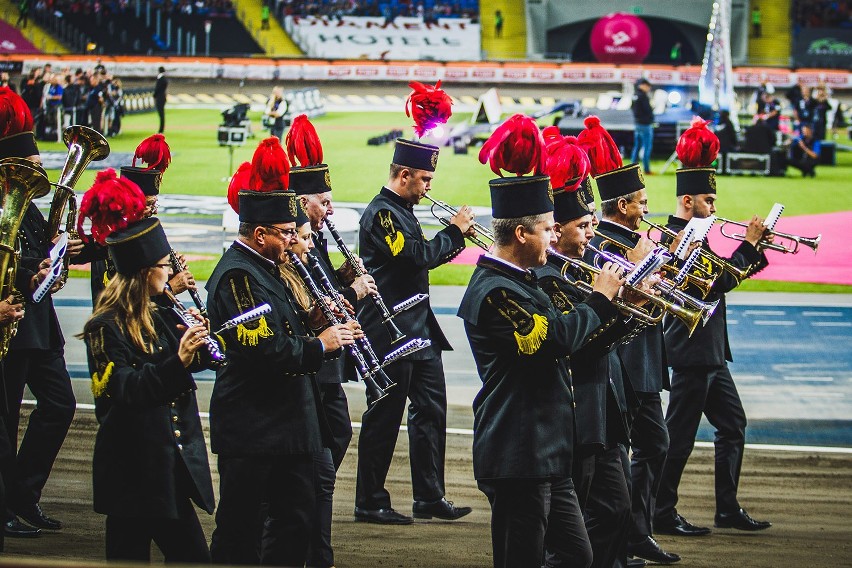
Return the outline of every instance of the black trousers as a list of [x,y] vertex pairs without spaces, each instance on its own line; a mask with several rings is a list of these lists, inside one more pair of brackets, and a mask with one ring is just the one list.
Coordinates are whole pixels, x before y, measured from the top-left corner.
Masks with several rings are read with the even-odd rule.
[[151,541],[155,543],[163,554],[167,563],[189,563],[210,564],[210,554],[205,536],[193,505],[189,498],[183,497],[179,504],[179,518],[146,518],[107,516],[105,537],[106,543],[106,557],[108,561],[117,560],[150,562]]
[[333,462],[332,453],[328,448],[323,451],[314,455],[314,480],[316,491],[316,521],[312,532],[307,565],[312,568],[331,568],[334,564],[334,556],[331,540],[332,528],[333,498],[336,476],[336,469]]
[[478,486],[488,498],[492,509],[491,526],[494,568],[540,568],[543,564],[543,554],[546,547],[550,560],[544,565],[585,568],[589,567],[592,561],[592,551],[571,477],[552,479],[508,479],[479,481]]
[[[51,350],[11,349],[4,361],[8,415],[6,419],[7,434],[13,451],[17,447],[17,458],[10,461],[10,466],[4,473],[8,494],[7,507],[13,511],[19,506],[38,503],[54,462],[63,443],[74,415],[76,403],[62,350]],[[29,387],[38,403],[31,414],[26,431],[19,447],[17,441],[21,405],[25,385]]]
[[671,441],[661,480],[656,506],[656,518],[673,519],[676,514],[676,505],[678,501],[678,487],[686,464],[693,448],[702,413],[715,428],[715,481],[716,513],[735,513],[740,507],[737,498],[737,491],[744,450],[745,439],[746,417],[740,398],[727,365],[716,367],[698,367],[674,369],[671,379],[671,395],[666,417],[666,421],[671,437]]
[[607,450],[603,450],[575,461],[572,476],[576,490],[580,507],[584,515],[586,528],[593,553],[592,568],[608,568],[622,565],[617,563],[619,559],[626,559],[626,548],[631,517],[631,506],[629,486],[630,466],[626,448],[619,444]]
[[158,133],[163,133],[165,125],[165,106],[166,100],[160,101],[155,101],[156,112],[157,112],[159,119],[159,126]]
[[342,385],[338,383],[319,384],[322,405],[336,446],[332,453],[333,461],[335,470],[339,469],[353,436],[352,424],[349,413],[348,401]]
[[631,502],[632,520],[629,540],[636,542],[653,533],[653,518],[657,493],[669,443],[669,436],[663,416],[659,393],[650,393],[636,392],[639,406],[631,428],[632,457],[631,462]]
[[390,365],[384,369],[396,386],[388,390],[388,395],[364,413],[358,445],[358,467],[356,497],[356,505],[361,508],[376,509],[391,507],[390,495],[384,486],[396,443],[406,400],[410,400],[407,420],[413,495],[415,501],[436,501],[445,495],[444,470],[446,432],[446,388],[441,356],[424,360],[403,360]]
[[210,548],[213,562],[217,564],[301,566],[305,564],[316,512],[316,499],[314,483],[314,461],[312,455],[286,455],[282,456],[219,457],[220,497],[216,515],[216,527],[213,533]]

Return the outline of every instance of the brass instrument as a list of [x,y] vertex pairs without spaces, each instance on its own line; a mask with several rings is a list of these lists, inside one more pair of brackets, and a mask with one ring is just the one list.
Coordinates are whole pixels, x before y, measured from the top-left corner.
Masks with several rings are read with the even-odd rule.
[[[106,139],[99,132],[87,127],[73,124],[64,130],[63,140],[68,148],[68,153],[57,183],[53,184],[56,188],[48,216],[48,238],[53,239],[59,232],[67,205],[67,213],[65,221],[65,231],[69,233],[69,239],[77,239],[76,225],[77,221],[77,206],[76,195],[73,190],[82,173],[91,161],[100,161],[109,156],[110,148]],[[66,255],[63,261],[63,270],[60,279],[63,287],[67,280],[70,261],[70,257]]]
[[[691,285],[695,287],[701,292],[702,298],[706,298],[709,293],[717,276],[711,273],[709,278],[704,278],[694,273],[686,274],[686,279],[684,283],[684,287]],[[623,252],[626,258],[627,251],[632,249],[627,245],[609,237],[595,230],[595,235],[601,238],[608,245],[614,246]],[[664,227],[661,228],[672,233]],[[673,272],[676,269],[672,268]]]
[[[765,235],[783,239],[792,243],[787,245],[763,239],[758,242],[758,249],[764,249],[773,250],[787,254],[798,254],[799,244],[811,248],[816,253],[821,240],[821,233],[814,237],[803,237],[787,233],[780,232],[772,229],[768,229]],[[738,233],[729,234],[725,232],[725,225],[729,224],[745,228],[747,228],[749,224],[718,217],[715,219],[723,224],[720,229],[723,236],[736,240],[745,241],[745,235]]]
[[[0,302],[11,295],[15,297],[15,303],[23,302],[23,298],[19,291],[15,289],[15,281],[20,253],[17,245],[18,233],[24,216],[32,200],[48,194],[51,186],[45,172],[37,163],[22,158],[8,158],[0,161],[0,275],[2,279],[0,286]],[[14,322],[0,327],[0,360],[8,353],[10,341],[17,331],[18,323]]]
[[[664,298],[644,291],[634,286],[625,285],[624,287],[646,299],[658,312],[633,304],[619,297],[613,298],[613,303],[623,314],[636,317],[644,324],[651,326],[658,324],[667,312],[680,320],[688,328],[690,336],[702,319],[702,314],[698,311],[687,308]],[[592,293],[594,280],[601,271],[597,266],[591,265],[577,259],[570,258],[550,249],[547,253],[565,262],[562,271],[563,278],[586,294]],[[579,271],[586,276],[572,282],[565,277],[569,267]],[[599,254],[599,250],[589,247],[592,252]]]
[[[489,251],[494,241],[494,237],[492,231],[479,223],[474,223],[473,228],[476,234],[465,237],[484,250]],[[443,217],[436,213],[435,208],[437,207],[448,213],[452,216],[457,214],[458,210],[439,200],[432,199],[427,193],[423,197],[432,203],[431,208],[431,214],[445,226],[450,226],[449,218]],[[485,242],[479,237],[482,237],[491,243],[491,244]]]

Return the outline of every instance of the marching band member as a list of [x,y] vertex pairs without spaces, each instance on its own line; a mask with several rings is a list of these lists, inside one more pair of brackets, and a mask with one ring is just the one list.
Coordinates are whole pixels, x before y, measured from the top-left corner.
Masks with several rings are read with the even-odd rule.
[[214,509],[213,488],[192,373],[205,367],[203,354],[209,329],[202,321],[190,327],[180,325],[172,312],[152,302],[152,297],[163,293],[168,281],[170,247],[158,218],[150,217],[139,221],[144,205],[144,195],[134,183],[116,178],[113,169],[99,174],[90,192],[100,194],[100,204],[109,193],[126,204],[119,211],[93,212],[93,225],[101,224],[111,234],[101,241],[107,247],[116,273],[97,298],[95,309],[83,329],[99,428],[96,439],[93,464],[94,511],[106,515],[106,560],[150,561],[151,541],[157,544],[167,562],[210,563],[210,553],[193,502],[211,515]]

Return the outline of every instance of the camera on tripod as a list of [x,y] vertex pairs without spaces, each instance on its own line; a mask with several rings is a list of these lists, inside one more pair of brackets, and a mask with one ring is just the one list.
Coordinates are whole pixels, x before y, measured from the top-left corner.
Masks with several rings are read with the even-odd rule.
[[250,122],[247,116],[250,104],[242,103],[234,106],[222,112],[223,122],[218,129],[218,142],[220,146],[243,146],[250,131]]

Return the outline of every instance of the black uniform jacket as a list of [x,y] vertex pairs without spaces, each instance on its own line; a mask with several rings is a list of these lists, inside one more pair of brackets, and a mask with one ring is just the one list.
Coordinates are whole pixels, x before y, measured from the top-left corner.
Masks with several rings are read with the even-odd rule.
[[[663,319],[663,326],[668,364],[674,368],[698,366],[721,366],[732,359],[728,338],[726,318],[726,303],[725,294],[737,286],[735,278],[725,271],[716,280],[704,302],[720,301],[714,313],[703,327],[697,327],[690,338],[684,323],[668,315]],[[750,276],[766,267],[768,263],[765,255],[759,252],[750,244],[743,241],[728,260],[739,268],[753,267],[748,271]],[[666,227],[678,232],[685,228],[687,221],[678,217],[670,216]],[[702,245],[704,249],[712,252],[705,239]]]
[[[576,444],[604,450],[613,443],[629,443],[628,408],[620,361],[614,351],[618,341],[630,333],[631,329],[620,314],[614,324],[603,330],[570,356],[570,366],[575,398]],[[566,315],[589,296],[571,283],[577,280],[567,271],[564,278],[561,273],[564,261],[553,256],[548,256],[548,263],[534,270],[539,280],[539,286],[548,296],[556,309]]]
[[97,419],[100,425],[95,442],[93,465],[94,510],[99,513],[127,517],[155,517],[178,518],[180,496],[189,496],[200,507],[210,513],[214,510],[213,489],[205,442],[195,394],[196,388],[191,372],[205,368],[199,353],[188,370],[177,356],[181,331],[176,329],[177,318],[158,306],[153,315],[158,342],[153,353],[146,353],[129,340],[110,313],[99,316],[91,324],[85,338]]
[[[662,327],[657,325],[647,327],[630,342],[617,348],[618,354],[622,361],[623,367],[635,392],[650,393],[658,393],[664,388],[669,389],[669,376],[665,356]],[[631,248],[635,247],[640,238],[639,234],[619,225],[603,220],[598,226],[597,231]],[[623,251],[616,246],[602,243],[602,238],[596,235],[590,243],[597,248],[624,257]],[[584,261],[594,264],[594,254],[588,250]]]
[[16,350],[24,349],[61,350],[64,346],[64,339],[54,307],[51,294],[47,294],[39,303],[32,302],[32,295],[28,282],[37,271],[40,263],[49,256],[53,245],[48,234],[47,221],[35,205],[30,203],[22,221],[18,235],[21,248],[21,258],[15,283],[26,299],[25,316],[18,324],[18,330],[9,347]]
[[105,287],[109,279],[115,274],[115,270],[110,260],[107,247],[100,245],[93,240],[85,243],[80,254],[71,259],[72,264],[83,264],[90,263],[90,285],[92,294],[93,304],[95,302],[100,293]]
[[[331,283],[350,304],[357,310],[358,301],[357,294],[353,288],[343,285],[339,279],[339,273],[333,269],[327,249],[328,243],[322,235],[313,234],[314,249],[310,254],[317,258],[325,274]],[[317,382],[321,384],[332,384],[346,382],[350,380],[357,380],[354,365],[347,358],[346,351],[342,349],[340,357],[332,359],[326,359],[316,376]],[[320,281],[314,276],[318,285]]]
[[486,256],[481,256],[458,311],[458,316],[464,320],[466,332],[483,386],[473,401],[474,419],[473,461],[475,478],[481,480],[507,478],[542,478],[570,476],[574,438],[573,398],[567,356],[581,347],[601,328],[611,326],[618,318],[617,311],[603,294],[594,293],[567,314],[559,313],[538,285],[536,276]]
[[269,303],[273,311],[257,321],[241,325],[222,334],[229,363],[218,370],[210,404],[211,448],[214,453],[227,456],[279,455],[315,453],[323,449],[324,419],[319,406],[318,388],[313,375],[323,364],[323,346],[319,339],[309,336],[291,292],[281,280],[278,266],[236,241],[223,255],[207,283],[209,316],[214,330],[226,321],[265,303]]
[[631,108],[634,118],[636,124],[645,125],[652,124],[654,121],[653,109],[650,102],[648,94],[641,90],[637,89],[633,97]]
[[[382,188],[379,194],[372,200],[361,217],[359,238],[361,259],[375,280],[379,291],[390,311],[397,304],[417,294],[429,292],[429,270],[448,262],[465,249],[464,237],[458,227],[451,225],[438,232],[433,239],[427,241],[409,203],[387,188]],[[418,337],[432,340],[434,350],[448,350],[452,349],[441,329],[427,299],[397,316],[393,320],[400,330],[407,335],[406,340]],[[358,317],[377,354],[381,357],[391,350],[390,337],[382,323],[380,315],[370,301],[362,302]],[[433,356],[434,351],[425,349],[408,357],[412,359],[427,359]]]

